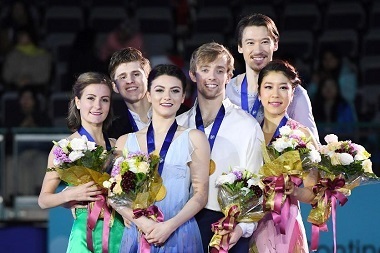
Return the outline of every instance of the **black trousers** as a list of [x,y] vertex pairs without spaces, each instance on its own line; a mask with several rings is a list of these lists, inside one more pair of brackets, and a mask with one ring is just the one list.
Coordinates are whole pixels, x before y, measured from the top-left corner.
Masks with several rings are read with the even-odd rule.
[[[195,217],[199,227],[202,239],[203,247],[205,253],[208,253],[208,245],[211,239],[214,234],[211,230],[211,224],[216,222],[220,219],[224,217],[223,213],[221,212],[214,211],[207,209],[203,208]],[[232,253],[248,253],[249,249],[249,239],[251,238],[245,238],[241,237],[237,243],[227,252]]]

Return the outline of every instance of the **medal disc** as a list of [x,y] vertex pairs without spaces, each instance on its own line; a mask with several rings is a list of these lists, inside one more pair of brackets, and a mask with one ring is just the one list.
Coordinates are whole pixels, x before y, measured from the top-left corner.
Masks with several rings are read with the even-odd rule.
[[159,190],[156,196],[156,201],[160,201],[164,199],[166,195],[166,189],[164,185],[162,185]]
[[216,168],[216,166],[215,162],[211,159],[210,160],[209,171],[209,175],[211,175],[215,172]]

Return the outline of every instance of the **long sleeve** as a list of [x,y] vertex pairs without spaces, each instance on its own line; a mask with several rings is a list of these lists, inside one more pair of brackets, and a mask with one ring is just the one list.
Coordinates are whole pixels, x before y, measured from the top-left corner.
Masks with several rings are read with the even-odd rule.
[[295,90],[294,96],[293,100],[289,106],[288,111],[289,117],[299,122],[310,129],[310,130],[319,144],[319,136],[317,128],[312,111],[312,107],[311,102],[306,90],[301,86],[297,86]]

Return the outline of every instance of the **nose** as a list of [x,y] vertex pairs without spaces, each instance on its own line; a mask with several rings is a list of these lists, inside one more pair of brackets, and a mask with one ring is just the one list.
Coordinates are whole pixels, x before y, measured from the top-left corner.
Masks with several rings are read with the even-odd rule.
[[254,43],[253,46],[253,51],[252,49],[253,53],[258,54],[256,53],[261,53],[262,49],[261,48],[261,43]]
[[97,108],[101,108],[102,102],[101,104],[101,99],[96,99],[94,103],[94,107]]

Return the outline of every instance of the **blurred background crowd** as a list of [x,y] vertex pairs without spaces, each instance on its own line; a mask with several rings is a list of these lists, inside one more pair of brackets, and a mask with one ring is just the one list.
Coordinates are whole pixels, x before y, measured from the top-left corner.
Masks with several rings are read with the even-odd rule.
[[[66,118],[69,93],[76,76],[84,71],[99,71],[107,73],[108,61],[114,51],[129,46],[140,49],[150,60],[153,66],[159,63],[173,63],[181,67],[187,74],[191,52],[205,42],[215,41],[227,45],[236,59],[235,74],[245,72],[244,60],[237,50],[237,44],[234,32],[236,24],[242,15],[257,12],[270,16],[276,23],[280,33],[279,49],[273,57],[287,59],[299,69],[313,106],[313,111],[322,142],[325,134],[333,132],[343,139],[350,139],[363,145],[371,153],[375,173],[379,174],[380,87],[380,2],[373,0],[214,0],[96,0],[0,0],[0,136],[0,179],[0,193],[4,198],[5,206],[12,206],[16,195],[38,195],[46,164],[47,152],[51,147],[52,134],[66,133]],[[189,80],[185,104],[190,108],[194,101],[195,87]],[[122,99],[115,97],[115,111]]]

